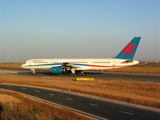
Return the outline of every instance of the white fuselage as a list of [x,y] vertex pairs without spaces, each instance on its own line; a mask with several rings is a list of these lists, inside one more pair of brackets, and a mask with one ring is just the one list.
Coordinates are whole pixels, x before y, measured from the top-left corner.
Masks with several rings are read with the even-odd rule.
[[117,59],[113,58],[105,59],[101,58],[103,59],[98,59],[94,58],[96,59],[32,59],[28,60],[23,64],[21,66],[22,68],[31,69],[51,69],[53,67],[61,67],[63,63],[69,63],[73,65],[74,66],[76,66],[76,69],[74,70],[103,70],[119,68],[130,66],[134,65],[139,63],[139,61],[135,60],[130,61],[123,59]]

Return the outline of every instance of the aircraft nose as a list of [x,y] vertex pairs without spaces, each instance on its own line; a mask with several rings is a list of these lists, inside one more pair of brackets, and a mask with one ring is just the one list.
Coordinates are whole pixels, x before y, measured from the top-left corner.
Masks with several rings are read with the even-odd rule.
[[24,68],[24,64],[23,65],[22,63],[21,68]]

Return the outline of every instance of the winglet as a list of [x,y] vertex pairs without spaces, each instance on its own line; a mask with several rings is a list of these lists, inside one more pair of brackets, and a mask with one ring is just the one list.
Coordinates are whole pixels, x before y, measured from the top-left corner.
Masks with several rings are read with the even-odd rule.
[[132,42],[129,42],[127,46],[114,58],[123,59],[133,60],[135,54],[140,40],[142,38],[140,37],[135,37],[130,41]]

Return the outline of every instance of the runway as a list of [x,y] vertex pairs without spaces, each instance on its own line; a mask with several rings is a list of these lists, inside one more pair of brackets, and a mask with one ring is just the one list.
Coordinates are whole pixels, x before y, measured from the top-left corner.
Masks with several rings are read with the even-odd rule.
[[62,107],[70,109],[74,111],[82,113],[86,115],[91,116],[97,119],[119,120],[133,120],[137,119],[144,120],[160,120],[160,110],[158,109],[154,109],[147,107],[136,105],[115,101],[108,100],[103,98],[95,97],[90,97],[89,95],[79,94],[78,92],[78,94],[71,92],[65,92],[58,90],[46,89],[38,87],[33,87],[14,85],[0,84],[0,88],[10,90],[16,91],[22,93],[39,98],[42,100],[51,104],[57,105]]
[[[86,75],[85,77],[91,78],[95,78],[97,81],[98,79],[105,80],[116,80],[133,81],[149,82],[156,83],[160,83],[160,75],[158,74],[154,75],[156,74],[141,74],[127,73],[123,73],[107,72],[102,72],[88,71],[84,71]],[[31,74],[31,70],[21,69],[23,68],[2,68],[1,66],[0,70],[3,71],[10,71],[2,74],[0,74],[0,75],[4,75],[6,74],[7,76],[11,75],[22,76],[32,76]],[[40,76],[55,77],[69,77],[73,78],[73,77],[70,76],[70,74],[53,74],[49,71],[41,70],[37,70],[36,72],[36,76]],[[75,79],[76,78],[81,76],[74,76]]]

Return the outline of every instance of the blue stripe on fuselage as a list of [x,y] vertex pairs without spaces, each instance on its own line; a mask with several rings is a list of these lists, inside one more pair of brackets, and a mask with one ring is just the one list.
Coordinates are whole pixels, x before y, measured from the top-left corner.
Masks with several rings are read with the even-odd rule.
[[71,63],[72,65],[83,66],[88,66],[88,64],[83,64]]
[[44,66],[57,65],[62,65],[64,63],[54,63],[50,64],[43,64],[31,65],[25,66],[25,67],[38,66]]

